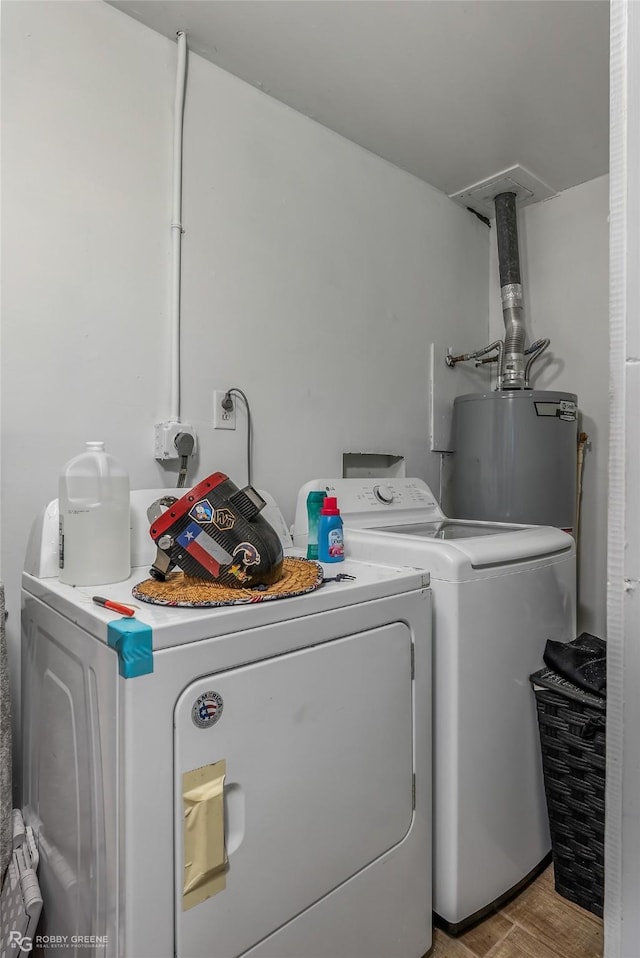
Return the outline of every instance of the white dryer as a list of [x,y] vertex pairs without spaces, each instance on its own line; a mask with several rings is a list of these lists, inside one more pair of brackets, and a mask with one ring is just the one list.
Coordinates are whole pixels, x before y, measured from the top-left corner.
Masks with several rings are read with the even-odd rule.
[[[23,579],[22,664],[24,814],[38,838],[44,909],[39,933],[45,954],[85,955],[89,938],[95,958],[390,958],[420,958],[431,946],[430,592],[426,573],[349,560],[340,568],[354,580],[329,583],[302,597],[217,609],[177,609],[134,602],[131,587],[146,577],[155,550],[145,530],[144,509],[162,492],[132,493],[135,570],[127,583],[75,589],[56,579],[56,503],[52,503],[34,529]],[[119,674],[119,653],[108,645],[108,624],[118,617],[90,600],[95,592],[136,608],[136,622],[150,630],[151,671],[131,679]],[[186,893],[186,843],[212,876],[211,896],[195,903]],[[201,773],[216,785],[200,808],[195,844],[186,834],[186,780],[192,793]],[[272,501],[266,515],[286,538],[286,526]]]
[[313,480],[299,492],[293,542],[302,547],[307,539],[306,498],[311,489],[325,489],[337,498],[345,526],[345,550],[350,557],[429,569],[433,596],[434,692],[434,912],[453,933],[463,930],[517,890],[546,863],[550,845],[534,699],[528,678],[541,664],[546,639],[569,640],[575,636],[575,551],[573,539],[558,529],[446,519],[428,485],[421,480],[400,478],[391,480],[359,479]]

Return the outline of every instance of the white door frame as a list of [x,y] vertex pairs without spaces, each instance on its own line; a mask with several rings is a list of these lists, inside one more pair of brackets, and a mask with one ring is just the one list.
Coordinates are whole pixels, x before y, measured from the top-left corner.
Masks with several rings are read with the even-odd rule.
[[636,0],[611,0],[610,273],[610,438],[607,631],[608,643],[607,762],[605,875],[605,958],[637,958],[640,953],[640,315],[640,2]]

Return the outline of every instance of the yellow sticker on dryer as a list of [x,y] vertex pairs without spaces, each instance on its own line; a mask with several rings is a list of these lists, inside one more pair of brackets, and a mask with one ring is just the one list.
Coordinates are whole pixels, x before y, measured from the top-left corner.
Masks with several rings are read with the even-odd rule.
[[226,760],[221,761],[185,772],[183,776],[183,802],[184,820],[183,835],[184,855],[183,910],[187,910],[226,888],[226,871],[228,860],[225,844],[224,797],[224,785],[226,773]]

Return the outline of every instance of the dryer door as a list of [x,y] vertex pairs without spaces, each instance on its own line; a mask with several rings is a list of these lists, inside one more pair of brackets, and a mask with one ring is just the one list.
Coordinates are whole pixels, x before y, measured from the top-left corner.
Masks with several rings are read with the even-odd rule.
[[[403,622],[392,624],[200,679],[184,691],[175,707],[176,955],[192,958],[234,958],[260,942],[403,840],[413,820],[413,719],[410,630]],[[205,892],[212,895],[204,900],[185,891],[185,879],[197,882],[197,871],[215,870],[223,826],[228,860],[223,879],[213,877]],[[225,760],[224,827],[216,807],[215,780]],[[208,805],[194,811],[194,804],[208,797]],[[195,840],[188,828],[205,829]],[[194,871],[194,854],[201,859]]]

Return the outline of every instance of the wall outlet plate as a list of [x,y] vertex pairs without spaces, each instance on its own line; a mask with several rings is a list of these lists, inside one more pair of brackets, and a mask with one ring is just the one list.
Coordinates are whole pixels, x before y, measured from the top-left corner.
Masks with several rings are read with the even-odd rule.
[[197,447],[197,440],[195,428],[191,424],[172,421],[166,421],[155,425],[154,444],[154,458],[161,461],[166,460],[176,460],[180,458],[175,445],[175,438],[180,433],[188,433],[194,437],[194,446],[192,456],[196,453]]
[[228,410],[223,408],[222,403],[228,390],[214,390],[213,397],[213,429],[219,429],[236,430],[236,399],[231,395],[232,408]]

